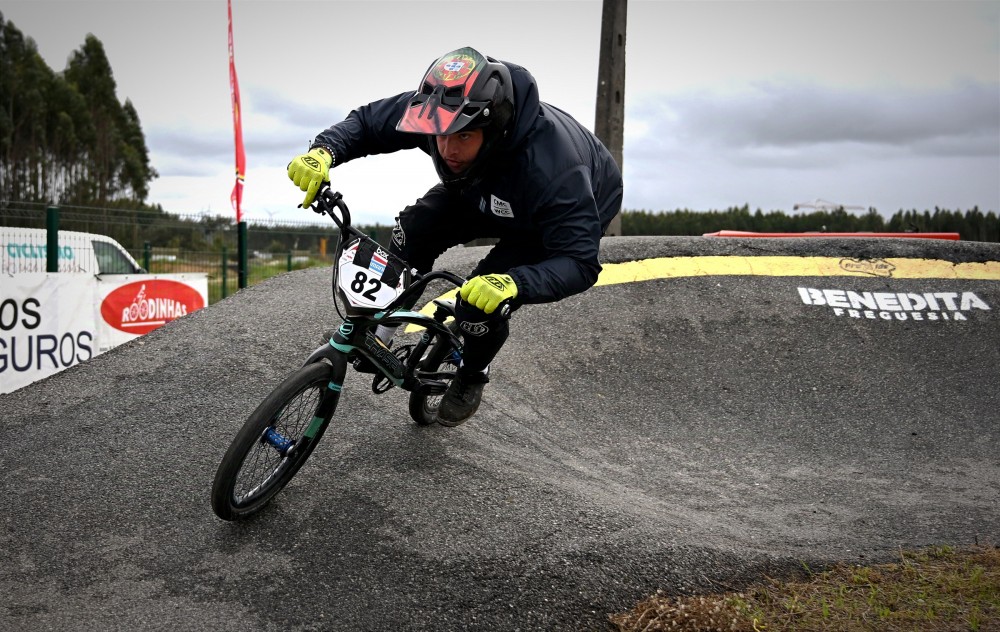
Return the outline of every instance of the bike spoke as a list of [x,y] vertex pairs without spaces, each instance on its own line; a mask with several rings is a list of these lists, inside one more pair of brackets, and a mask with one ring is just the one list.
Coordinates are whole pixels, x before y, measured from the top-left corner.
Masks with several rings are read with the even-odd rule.
[[322,388],[314,387],[302,391],[288,403],[261,435],[255,446],[247,455],[238,475],[233,495],[237,504],[249,502],[267,486],[294,457],[295,448],[312,420],[322,395]]

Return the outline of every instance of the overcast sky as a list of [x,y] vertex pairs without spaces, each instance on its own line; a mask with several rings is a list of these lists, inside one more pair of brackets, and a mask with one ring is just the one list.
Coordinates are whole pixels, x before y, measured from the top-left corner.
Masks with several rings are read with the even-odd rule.
[[[1000,1],[706,1],[630,0],[628,10],[624,165],[626,209],[709,210],[748,204],[754,209],[791,211],[794,204],[821,199],[845,205],[873,206],[887,216],[902,208],[1000,210]],[[593,130],[601,14],[600,0],[309,1],[233,0],[234,46],[242,100],[247,163],[244,211],[250,219],[304,219],[299,191],[287,180],[284,166],[320,132],[360,104],[416,88],[429,63],[445,52],[466,45],[527,67],[538,80],[541,98],[566,110]],[[119,100],[131,99],[138,112],[158,177],[152,184],[149,201],[177,213],[230,214],[234,164],[225,0],[3,0],[0,12],[35,42],[48,65],[59,72],[89,32],[101,39],[114,72]],[[359,221],[385,223],[437,181],[430,160],[419,151],[356,160],[331,172]]]

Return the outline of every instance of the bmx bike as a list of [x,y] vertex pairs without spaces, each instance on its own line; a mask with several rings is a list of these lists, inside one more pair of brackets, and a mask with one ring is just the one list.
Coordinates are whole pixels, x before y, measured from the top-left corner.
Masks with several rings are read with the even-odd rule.
[[[315,449],[333,417],[339,401],[349,365],[363,358],[376,370],[371,389],[378,395],[396,386],[409,392],[409,414],[418,425],[452,425],[438,418],[437,406],[462,358],[463,346],[454,326],[454,300],[438,299],[432,317],[408,308],[432,281],[442,280],[458,288],[466,279],[443,269],[421,275],[361,231],[351,226],[351,214],[341,195],[324,186],[311,209],[332,219],[340,229],[333,267],[333,303],[343,321],[324,344],[309,355],[302,367],[285,378],[252,412],[234,438],[216,471],[211,494],[213,512],[220,518],[229,521],[246,518],[260,511],[289,483]],[[424,328],[417,342],[391,349],[374,334],[379,325],[391,326],[414,325]]]

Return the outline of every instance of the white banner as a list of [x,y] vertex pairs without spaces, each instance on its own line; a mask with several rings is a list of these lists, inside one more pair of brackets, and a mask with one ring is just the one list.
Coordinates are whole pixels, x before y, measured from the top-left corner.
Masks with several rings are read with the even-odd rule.
[[7,393],[81,362],[88,360],[97,354],[97,337],[93,306],[97,283],[94,276],[86,274],[61,274],[28,273],[0,276],[0,393]]
[[13,275],[0,275],[0,394],[10,392],[95,356],[142,335],[174,319],[205,307],[208,301],[208,283],[206,274],[138,275],[112,275],[25,273]]
[[202,273],[187,274],[149,275],[111,275],[99,276],[94,304],[94,315],[98,328],[98,354],[151,331],[175,319],[202,308],[208,304],[208,286],[207,275]]

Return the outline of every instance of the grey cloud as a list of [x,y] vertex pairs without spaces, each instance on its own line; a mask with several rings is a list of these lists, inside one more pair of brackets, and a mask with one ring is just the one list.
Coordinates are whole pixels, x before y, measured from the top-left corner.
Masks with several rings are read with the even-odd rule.
[[1000,150],[1000,85],[969,83],[934,92],[885,88],[878,91],[843,90],[813,85],[763,83],[754,85],[752,91],[731,96],[704,93],[660,97],[656,103],[639,103],[629,113],[648,123],[654,136],[677,139],[686,142],[710,142],[714,145],[735,149],[768,147],[794,149],[831,143],[844,143],[901,148],[909,152],[932,154],[943,152],[949,155],[996,155]]
[[346,112],[341,108],[328,105],[323,99],[322,95],[317,93],[316,98],[306,101],[293,99],[276,92],[265,90],[255,90],[246,107],[253,107],[256,113],[268,116],[279,122],[282,127],[294,132],[301,129],[307,131],[311,139],[318,132],[341,120],[346,116]]
[[[243,136],[248,159],[257,166],[286,164],[295,153],[304,149],[317,133],[343,119],[346,114],[343,108],[327,105],[322,98],[309,102],[293,99],[275,91],[259,90],[245,90],[241,96],[244,117]],[[207,131],[195,131],[185,128],[147,128],[148,146],[159,164],[154,164],[161,176],[201,175],[214,162],[234,160],[234,139],[231,127]],[[256,126],[252,121],[268,120],[267,126]]]
[[219,132],[204,133],[200,132],[192,132],[174,129],[151,128],[147,132],[149,146],[152,152],[173,157],[184,158],[195,161],[200,160],[210,161],[217,160],[226,155],[232,155],[234,151],[234,137],[231,130],[226,134]]
[[218,162],[208,158],[185,159],[174,156],[161,157],[153,154],[153,165],[161,178],[170,177],[203,177],[208,173],[212,173],[218,166]]
[[759,84],[746,94],[687,94],[661,95],[630,104],[626,112],[625,147],[626,208],[721,208],[746,202],[766,208],[790,208],[792,203],[821,197],[849,204],[871,205],[889,213],[899,208],[997,208],[1000,197],[996,174],[1000,172],[1000,84],[963,84],[931,92],[886,88],[875,91],[847,91],[816,85]]
[[[233,162],[235,153],[233,130],[194,133],[176,129],[151,129],[148,134],[148,142],[155,167],[162,176],[204,175],[205,171],[218,166],[219,162]],[[319,129],[299,127],[276,131],[258,131],[244,126],[244,145],[248,161],[257,166],[286,164],[297,152],[302,152]]]

